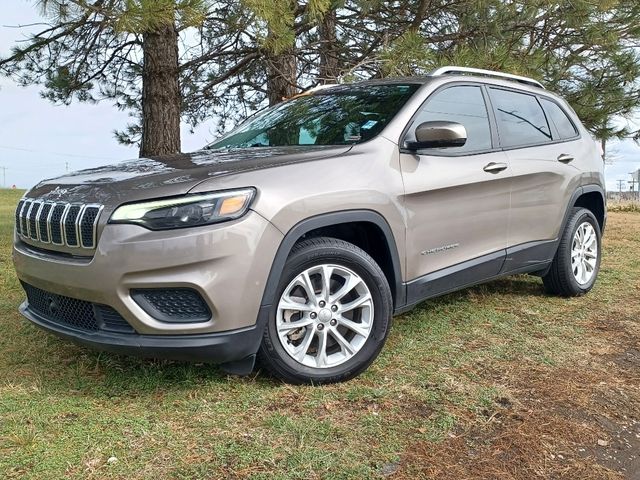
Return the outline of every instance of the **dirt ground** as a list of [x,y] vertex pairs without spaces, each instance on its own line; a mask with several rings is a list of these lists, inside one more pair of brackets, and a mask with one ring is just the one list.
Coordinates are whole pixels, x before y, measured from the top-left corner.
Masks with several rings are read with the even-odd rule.
[[470,420],[468,427],[450,433],[449,438],[439,444],[428,442],[418,444],[404,456],[403,461],[407,468],[399,470],[393,478],[504,479],[558,478],[581,479],[640,479],[640,280],[637,267],[640,250],[640,214],[611,213],[605,241],[609,255],[602,268],[614,269],[618,266],[633,270],[628,277],[619,278],[616,298],[600,303],[589,301],[582,322],[584,330],[583,345],[567,365],[547,367],[525,363],[515,364],[511,370],[489,370],[479,364],[477,374],[505,387],[510,395],[498,400],[498,408],[483,412],[484,418]]

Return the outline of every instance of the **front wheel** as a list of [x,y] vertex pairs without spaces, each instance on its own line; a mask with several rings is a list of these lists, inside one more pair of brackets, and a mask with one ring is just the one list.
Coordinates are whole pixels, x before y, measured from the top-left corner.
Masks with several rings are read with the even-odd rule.
[[361,373],[374,361],[384,344],[391,325],[392,301],[389,285],[381,269],[366,252],[352,244],[338,239],[322,237],[302,241],[294,247],[285,265],[278,289],[277,303],[273,305],[258,356],[261,364],[276,376],[290,383],[329,383],[347,380]]
[[601,232],[598,222],[592,212],[584,208],[574,208],[562,235],[558,250],[548,273],[543,279],[546,290],[550,293],[565,296],[580,296],[591,290],[596,280],[600,265],[601,255]]

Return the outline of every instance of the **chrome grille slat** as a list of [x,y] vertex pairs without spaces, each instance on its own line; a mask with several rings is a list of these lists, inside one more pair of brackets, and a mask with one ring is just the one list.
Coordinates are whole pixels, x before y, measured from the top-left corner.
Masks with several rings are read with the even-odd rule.
[[27,237],[31,237],[31,221],[30,223],[31,212],[33,208],[35,202],[31,201],[28,205],[29,205],[27,211],[26,210],[25,221],[27,234],[26,235]]
[[51,235],[52,243],[58,245],[64,245],[64,240],[62,230],[62,220],[66,211],[67,204],[61,204],[57,203],[54,207],[50,223]]
[[46,220],[46,223],[49,241],[51,243],[53,243],[52,234],[51,221],[54,211],[55,208],[57,204],[53,201],[51,205],[52,205]]
[[91,249],[95,248],[96,243],[97,225],[102,209],[102,205],[92,204],[88,204],[84,206],[81,216],[80,214],[78,223],[79,227],[79,239],[81,247]]
[[31,207],[30,214],[28,220],[29,224],[30,238],[34,240],[39,241],[40,238],[38,228],[38,222],[39,216],[42,206],[42,202],[38,201],[34,201]]
[[70,247],[78,247],[79,245],[77,233],[78,229],[77,223],[82,209],[82,205],[72,204],[67,207],[62,223],[65,244]]
[[22,208],[23,208],[25,201],[21,199],[18,203],[16,210],[15,219],[16,232],[20,235],[22,234],[21,217]]
[[52,207],[53,204],[50,202],[44,202],[41,208],[39,213],[37,222],[38,226],[38,233],[41,243],[50,243],[50,236],[48,222]]
[[97,244],[97,229],[100,215],[104,206],[97,204],[85,204],[47,201],[43,199],[23,199],[18,203],[15,214],[16,222],[16,233],[24,240],[73,248],[95,249]]
[[27,213],[29,208],[31,204],[31,200],[26,200],[23,205],[20,213],[21,223],[21,234],[24,236],[28,236]]

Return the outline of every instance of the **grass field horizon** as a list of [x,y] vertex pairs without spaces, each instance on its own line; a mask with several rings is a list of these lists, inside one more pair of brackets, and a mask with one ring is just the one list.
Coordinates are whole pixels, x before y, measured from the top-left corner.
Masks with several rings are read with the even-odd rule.
[[519,276],[460,291],[422,304],[412,312],[396,318],[389,340],[379,359],[362,376],[343,384],[317,387],[285,385],[259,371],[245,378],[227,376],[214,366],[138,359],[95,352],[67,343],[32,326],[16,312],[24,296],[10,261],[14,208],[23,191],[0,189],[0,478],[51,479],[183,479],[254,478],[258,479],[469,478],[523,479],[559,477],[581,479],[634,478],[640,475],[640,359],[638,310],[640,305],[640,214],[630,211],[610,212],[604,245],[602,271],[595,289],[584,298],[564,299],[545,295],[539,277]]

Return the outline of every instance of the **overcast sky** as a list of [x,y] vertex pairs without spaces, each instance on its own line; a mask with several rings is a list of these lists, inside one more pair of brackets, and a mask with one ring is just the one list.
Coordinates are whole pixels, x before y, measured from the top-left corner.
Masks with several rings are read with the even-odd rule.
[[[129,120],[127,113],[119,111],[106,101],[96,105],[74,103],[70,106],[57,106],[39,97],[40,87],[21,88],[15,85],[8,79],[0,78],[0,182],[5,186],[31,187],[41,179],[56,176],[65,172],[112,163],[137,156],[137,148],[119,145],[114,138],[113,130],[123,128]],[[0,56],[6,55],[14,43],[24,37],[25,29],[19,29],[14,26],[33,23],[40,20],[33,1],[23,0],[13,0],[10,5],[5,1],[0,18]],[[640,148],[632,141],[616,142],[611,148],[615,152],[616,160],[614,164],[606,167],[608,189],[617,189],[616,179],[629,180],[628,173],[640,168]],[[183,152],[195,150],[214,139],[212,132],[213,121],[202,125],[192,135],[187,128],[183,128],[182,141]],[[6,180],[1,176],[5,167]]]

